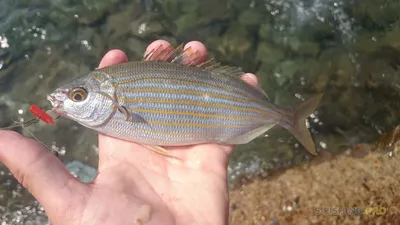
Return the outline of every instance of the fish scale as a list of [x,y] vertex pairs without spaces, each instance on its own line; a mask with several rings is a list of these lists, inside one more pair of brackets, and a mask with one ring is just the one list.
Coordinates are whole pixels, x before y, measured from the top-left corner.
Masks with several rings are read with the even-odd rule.
[[[295,109],[288,109],[277,106],[271,102],[261,89],[251,86],[239,78],[243,73],[239,68],[218,66],[212,61],[199,66],[192,66],[184,65],[179,59],[184,55],[185,51],[177,51],[178,53],[173,60],[167,62],[155,61],[141,61],[129,62],[98,69],[74,80],[51,93],[48,98],[53,105],[53,111],[58,114],[104,134],[121,139],[138,143],[160,150],[160,146],[176,146],[205,143],[234,144],[245,144],[269,130],[272,126],[279,125],[291,132],[310,153],[316,153],[313,141],[305,123],[306,118],[315,110],[323,94],[321,94],[303,103]],[[71,99],[75,90],[80,90],[85,95],[83,100]]]

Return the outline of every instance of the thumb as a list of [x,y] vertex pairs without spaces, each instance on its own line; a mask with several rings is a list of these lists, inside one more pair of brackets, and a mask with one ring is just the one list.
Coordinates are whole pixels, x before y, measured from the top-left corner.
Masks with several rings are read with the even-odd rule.
[[70,205],[74,198],[77,199],[78,195],[82,193],[82,191],[86,191],[86,186],[77,179],[72,176],[60,160],[44,148],[38,143],[22,136],[16,132],[12,131],[0,131],[0,162],[4,163],[19,182],[33,194],[33,196],[42,204],[51,220],[51,215],[57,214],[56,210],[61,211]]

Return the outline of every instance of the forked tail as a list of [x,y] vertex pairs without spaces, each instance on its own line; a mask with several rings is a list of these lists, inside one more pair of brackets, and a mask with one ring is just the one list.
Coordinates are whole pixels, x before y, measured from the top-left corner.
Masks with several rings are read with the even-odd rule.
[[292,118],[291,125],[286,127],[296,138],[305,148],[307,151],[315,155],[317,155],[314,142],[308,129],[306,125],[306,119],[315,111],[318,106],[320,101],[323,95],[322,93],[315,96],[303,103],[298,106],[295,110]]

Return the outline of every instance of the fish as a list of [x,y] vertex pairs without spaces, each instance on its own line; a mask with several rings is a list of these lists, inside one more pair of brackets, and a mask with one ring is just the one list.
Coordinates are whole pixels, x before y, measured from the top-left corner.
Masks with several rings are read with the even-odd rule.
[[189,48],[184,50],[181,45],[176,48],[164,51],[156,56],[153,50],[141,60],[128,62],[96,69],[88,73],[75,78],[51,92],[47,97],[52,106],[52,111],[57,115],[75,121],[83,126],[108,136],[123,140],[137,143],[163,155],[170,155],[164,146],[182,146],[209,143],[232,145],[246,144],[263,134],[276,125],[280,126],[288,130],[310,154],[317,154],[311,134],[306,125],[306,120],[317,108],[322,98],[323,93],[318,94],[294,108],[284,108],[273,103],[261,88],[251,86],[242,79],[244,73],[240,67],[224,66],[212,59],[197,65],[194,63],[198,54]]

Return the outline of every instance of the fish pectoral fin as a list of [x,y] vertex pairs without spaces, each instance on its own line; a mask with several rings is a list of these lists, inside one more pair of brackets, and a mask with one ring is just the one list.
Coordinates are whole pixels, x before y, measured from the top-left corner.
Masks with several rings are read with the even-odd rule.
[[117,107],[119,112],[123,114],[124,114],[126,122],[127,121],[138,123],[142,123],[147,124],[149,123],[141,116],[139,114],[133,113],[130,111],[124,106],[122,106],[118,105]]
[[150,150],[162,155],[170,157],[173,157],[167,150],[159,146],[155,145],[145,145],[143,144],[141,145],[149,149],[150,149]]
[[251,141],[257,137],[268,131],[270,129],[276,125],[276,123],[271,123],[273,122],[266,124],[256,128],[244,134],[237,137],[232,138],[232,140],[228,140],[227,143],[232,144],[245,144]]
[[149,125],[147,121],[141,116],[139,114],[133,113],[132,112],[130,119],[132,122],[141,123],[143,123]]

